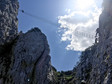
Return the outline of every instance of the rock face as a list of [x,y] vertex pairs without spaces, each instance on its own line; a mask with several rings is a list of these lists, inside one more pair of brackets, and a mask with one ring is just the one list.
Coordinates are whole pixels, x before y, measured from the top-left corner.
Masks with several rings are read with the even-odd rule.
[[34,28],[29,31],[26,33],[22,33],[18,34],[18,28],[17,30],[18,21],[17,17],[19,5],[17,0],[1,0],[0,3],[0,84],[51,84],[52,82],[52,75],[53,77],[52,67],[50,61],[51,57],[50,59],[49,53],[50,51],[48,43],[46,37],[38,28]]
[[49,50],[49,46],[47,42],[46,36],[42,33],[41,32],[38,28],[35,28],[31,30],[24,34],[20,34],[20,36],[14,41],[13,42],[6,45],[1,46],[0,52],[1,50],[0,57],[0,84],[48,84],[52,81],[52,77],[51,68],[52,68],[50,62]]
[[11,40],[15,38],[18,32],[16,31],[18,31],[17,27],[18,25],[18,21],[17,17],[19,5],[18,6],[18,1],[16,0],[0,0],[0,45],[6,43],[6,42],[10,42]]
[[20,35],[18,40],[17,41],[17,42],[13,48],[14,50],[14,60],[15,58],[14,63],[12,69],[10,72],[11,75],[12,73],[12,76],[16,84],[16,80],[17,82],[18,78],[20,78],[17,84],[44,84],[44,83],[48,84],[48,77],[46,76],[50,75],[47,73],[50,72],[50,61],[49,50],[50,52],[49,48],[46,38],[46,36],[40,32],[40,30],[36,28],[33,29],[29,31],[25,34]]

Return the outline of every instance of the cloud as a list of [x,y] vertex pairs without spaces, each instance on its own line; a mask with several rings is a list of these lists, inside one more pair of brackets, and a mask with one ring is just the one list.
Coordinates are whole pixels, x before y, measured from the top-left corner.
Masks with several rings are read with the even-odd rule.
[[58,22],[60,25],[59,31],[62,33],[61,37],[61,41],[70,41],[70,45],[69,43],[66,48],[68,50],[83,51],[88,47],[92,45],[93,45],[95,38],[94,39],[96,29],[98,28],[98,24],[99,16],[101,13],[101,8],[98,8],[96,5],[95,3],[94,5],[91,9],[84,11],[79,10],[81,11],[76,10],[78,11],[70,11],[70,9],[66,10],[69,11],[66,13],[69,13],[63,16],[59,16],[58,18]]

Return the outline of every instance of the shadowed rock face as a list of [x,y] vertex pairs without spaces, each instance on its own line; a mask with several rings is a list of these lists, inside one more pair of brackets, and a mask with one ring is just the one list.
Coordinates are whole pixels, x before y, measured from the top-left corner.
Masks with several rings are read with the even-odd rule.
[[52,76],[53,74],[51,70],[50,58],[49,53],[50,51],[48,43],[46,37],[38,28],[34,28],[29,31],[26,33],[25,34],[23,33],[18,34],[18,21],[17,17],[19,5],[18,4],[18,0],[0,0],[0,84],[51,84],[52,80]]
[[1,50],[0,57],[0,84],[49,84],[52,79],[51,67],[50,60],[49,51],[49,46],[47,42],[46,36],[42,33],[41,32],[38,28],[35,28],[31,30],[24,34],[22,34],[14,41],[13,42],[3,46],[1,46],[0,52]]
[[18,40],[13,49],[14,49],[14,64],[11,71],[9,72],[11,73],[13,78],[15,82],[20,78],[18,82],[15,84],[38,84],[36,83],[41,84],[48,84],[48,77],[50,70],[50,61],[49,50],[50,52],[46,37],[44,34],[42,34],[40,30],[36,28],[33,29],[29,31],[25,34],[20,35]]
[[17,28],[18,24],[18,20],[17,17],[19,5],[18,4],[18,0],[0,0],[0,45],[5,43],[8,42],[9,42],[16,37],[18,29]]

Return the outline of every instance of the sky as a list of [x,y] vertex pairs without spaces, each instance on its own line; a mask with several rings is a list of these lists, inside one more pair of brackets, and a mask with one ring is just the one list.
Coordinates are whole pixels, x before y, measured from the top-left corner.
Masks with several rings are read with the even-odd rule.
[[83,51],[88,47],[94,44],[94,40],[95,32],[96,28],[98,28],[98,20],[99,16],[101,13],[101,6],[102,0],[43,0],[19,0],[20,8],[21,9],[30,14],[34,16],[36,16],[36,18],[30,16],[22,13],[19,11],[18,17],[19,21],[19,26],[18,24],[19,31],[27,32],[29,30],[34,27],[38,27],[47,37],[50,48],[50,52],[51,60],[52,65],[59,71],[61,71],[72,70],[74,66],[76,66],[82,51]]

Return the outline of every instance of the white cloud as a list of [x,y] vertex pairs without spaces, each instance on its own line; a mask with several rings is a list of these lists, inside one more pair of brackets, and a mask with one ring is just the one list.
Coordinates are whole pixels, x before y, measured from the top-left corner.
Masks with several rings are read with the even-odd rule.
[[82,51],[86,49],[87,47],[91,46],[94,42],[95,38],[92,38],[95,36],[95,32],[98,27],[98,22],[99,16],[101,12],[101,8],[97,8],[96,4],[94,4],[94,5],[91,9],[84,11],[73,11],[67,10],[68,12],[69,13],[63,16],[59,16],[58,19],[59,19],[58,22],[60,24],[60,28],[59,31],[61,30],[63,33],[61,39],[61,41],[70,41],[70,44],[67,45],[66,49],[69,50]]

